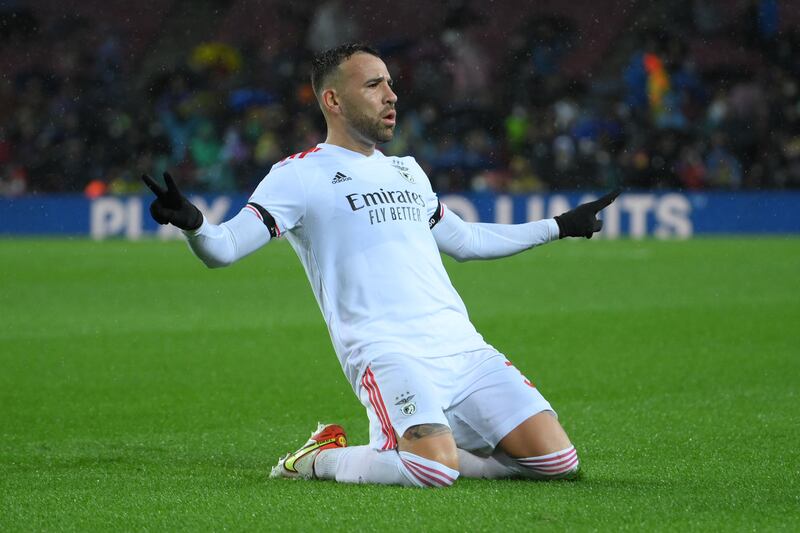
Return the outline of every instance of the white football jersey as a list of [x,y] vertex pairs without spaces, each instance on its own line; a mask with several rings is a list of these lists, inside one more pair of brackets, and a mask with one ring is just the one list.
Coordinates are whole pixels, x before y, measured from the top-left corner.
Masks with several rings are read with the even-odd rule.
[[442,211],[428,178],[413,157],[389,157],[376,150],[373,155],[368,156],[323,142],[315,148],[276,163],[254,192],[249,201],[265,209],[274,219],[273,233],[288,239],[303,265],[328,328],[336,352],[348,379],[355,389],[360,369],[381,354],[402,354],[424,358],[444,356],[489,347],[470,321],[464,304],[448,277],[430,227]]

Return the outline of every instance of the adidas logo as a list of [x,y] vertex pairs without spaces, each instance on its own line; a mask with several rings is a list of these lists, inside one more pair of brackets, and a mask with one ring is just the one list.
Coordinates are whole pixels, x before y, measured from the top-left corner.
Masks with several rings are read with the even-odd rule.
[[337,172],[331,182],[333,184],[339,183],[352,180],[352,178],[341,173],[342,172]]

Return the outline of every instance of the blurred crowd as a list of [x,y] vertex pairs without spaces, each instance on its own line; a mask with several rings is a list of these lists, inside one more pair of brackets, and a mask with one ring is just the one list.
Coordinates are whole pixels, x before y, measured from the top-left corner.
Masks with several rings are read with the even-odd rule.
[[[412,39],[399,36],[376,43],[397,83],[399,120],[394,141],[380,147],[387,154],[415,155],[440,192],[469,191],[523,192],[606,188],[617,185],[643,189],[800,188],[800,32],[779,30],[780,12],[774,0],[753,1],[733,25],[720,27],[704,2],[690,2],[670,23],[621,35],[617,53],[582,76],[566,75],[563,64],[576,47],[589,40],[564,16],[536,14],[510,29],[504,51],[490,50],[481,40],[481,19],[464,3],[451,10],[438,33]],[[325,126],[307,79],[312,55],[318,50],[359,36],[359,26],[344,14],[337,0],[318,5],[304,20],[306,39],[277,48],[209,41],[196,44],[176,67],[143,75],[124,53],[120,34],[114,27],[86,29],[89,19],[68,18],[46,26],[37,23],[35,12],[0,13],[0,45],[48,42],[56,56],[23,69],[5,71],[0,79],[0,195],[82,191],[90,195],[140,193],[139,174],[171,170],[190,191],[250,191],[277,160],[324,141]],[[687,41],[727,32],[750,59],[747,67],[698,69]]]

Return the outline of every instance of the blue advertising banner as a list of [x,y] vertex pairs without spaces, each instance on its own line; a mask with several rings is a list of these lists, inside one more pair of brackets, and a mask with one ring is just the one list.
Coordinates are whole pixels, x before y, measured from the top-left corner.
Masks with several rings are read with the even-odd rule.
[[[800,234],[800,192],[723,192],[689,193],[667,192],[625,192],[603,213],[604,229],[601,236],[605,238],[689,238],[696,235],[719,234]],[[97,239],[120,237],[135,239],[150,236],[173,238],[179,235],[175,228],[159,226],[150,217],[148,211],[150,197],[103,197],[91,200],[79,195],[42,195],[0,199],[0,236],[66,235],[87,236]],[[597,194],[583,194],[501,195],[473,193],[443,195],[440,200],[467,221],[517,223],[555,216],[581,203],[596,198]],[[190,196],[211,222],[219,223],[234,215],[247,201],[247,195],[221,195],[217,196]]]

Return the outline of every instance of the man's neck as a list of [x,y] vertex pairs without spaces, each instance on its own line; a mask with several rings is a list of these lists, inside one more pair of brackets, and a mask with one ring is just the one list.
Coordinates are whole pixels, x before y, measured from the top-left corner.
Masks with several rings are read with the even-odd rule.
[[368,156],[373,155],[376,145],[374,142],[365,142],[359,141],[347,135],[338,134],[329,130],[325,143],[337,146]]

